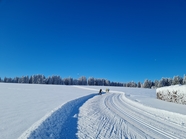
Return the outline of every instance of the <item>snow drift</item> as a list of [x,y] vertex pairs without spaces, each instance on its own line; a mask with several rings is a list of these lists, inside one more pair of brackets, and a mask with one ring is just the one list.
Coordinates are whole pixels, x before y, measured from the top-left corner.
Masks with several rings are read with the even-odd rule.
[[174,85],[176,86],[172,86],[159,88],[156,90],[157,98],[158,99],[170,102],[172,102],[181,104],[185,104],[186,106],[186,85]]

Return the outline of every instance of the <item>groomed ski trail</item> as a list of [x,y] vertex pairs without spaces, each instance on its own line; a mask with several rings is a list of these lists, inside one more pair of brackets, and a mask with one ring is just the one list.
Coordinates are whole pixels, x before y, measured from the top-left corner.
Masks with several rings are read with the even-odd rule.
[[99,95],[95,94],[95,92],[98,92],[98,89],[89,88],[80,86],[74,86],[79,88],[93,91],[94,93],[86,96],[70,101],[60,106],[50,113],[46,115],[41,119],[34,124],[19,137],[19,139],[34,139],[38,138],[43,139],[49,138],[56,139],[74,139],[78,138],[83,139],[106,139],[110,138],[119,139],[142,139],[146,138],[149,139],[153,138],[162,139],[182,139],[186,138],[186,125],[184,124],[186,120],[186,115],[171,112],[150,107],[144,105],[129,99],[125,97],[125,92],[113,91],[109,93],[103,93],[103,95]]
[[[112,93],[108,93],[101,95],[96,96],[90,99],[86,102],[80,107],[80,111],[78,115],[78,125],[77,129],[78,133],[77,134],[78,138],[84,139],[91,138],[89,139],[95,138],[99,139],[108,138],[132,138],[130,139],[138,138],[136,139],[145,138],[182,139],[186,137],[186,126],[179,123],[174,119],[174,116],[181,118],[185,120],[186,116],[181,114],[173,113],[148,107],[138,103],[130,100],[126,98],[124,93],[116,91],[112,91]],[[172,119],[168,119],[164,117],[169,115],[173,115]]]

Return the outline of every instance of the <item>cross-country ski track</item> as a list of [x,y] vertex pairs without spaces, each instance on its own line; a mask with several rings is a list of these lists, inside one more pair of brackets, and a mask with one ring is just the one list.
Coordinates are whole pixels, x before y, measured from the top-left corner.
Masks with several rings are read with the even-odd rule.
[[[100,95],[94,94],[73,100],[63,105],[50,114],[34,124],[31,128],[24,132],[18,139],[28,138],[33,139],[38,138],[73,139],[71,138],[90,139],[105,139],[112,138],[119,139],[127,138],[135,139],[145,138],[168,139],[182,139],[186,138],[186,125],[179,121],[186,121],[186,116],[181,114],[171,112],[150,107],[144,105],[129,99],[126,97],[124,92],[118,91],[113,91]],[[78,87],[82,89],[87,89],[97,91],[97,89],[86,88],[84,87]]]

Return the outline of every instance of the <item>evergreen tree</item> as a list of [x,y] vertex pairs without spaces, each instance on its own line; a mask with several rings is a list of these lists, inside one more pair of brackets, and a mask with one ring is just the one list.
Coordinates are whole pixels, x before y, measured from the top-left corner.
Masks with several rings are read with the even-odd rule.
[[7,77],[4,77],[4,81],[6,84],[7,80]]
[[83,76],[79,78],[78,81],[79,83],[77,84],[82,85],[87,85],[87,78],[84,76]]
[[78,80],[76,79],[73,80],[73,85],[78,85]]
[[123,87],[126,87],[128,85],[125,83],[123,83]]
[[173,81],[171,78],[168,78],[168,86],[171,86]]
[[94,78],[93,77],[89,77],[88,81],[88,85],[94,85]]
[[105,85],[106,86],[110,86],[110,81],[109,80],[105,80],[104,86]]
[[142,83],[138,82],[137,87],[140,88],[141,88],[141,84]]
[[59,84],[62,84],[62,80],[60,76],[52,76],[52,84],[57,84],[55,85]]
[[32,84],[32,80],[34,80],[32,78],[34,77],[30,76],[29,81],[30,84]]
[[19,77],[15,77],[12,82],[14,83],[18,83]]
[[183,84],[186,85],[186,75],[184,75],[183,80]]
[[182,84],[183,80],[180,76],[174,76],[173,78],[172,85]]
[[147,79],[144,81],[143,88],[151,88],[152,84],[153,83],[149,80]]
[[73,85],[73,78],[69,77],[70,78],[65,78],[63,79],[63,83],[66,85]]
[[157,89],[159,87],[158,84],[159,86],[159,81],[157,80],[154,81],[154,85]]

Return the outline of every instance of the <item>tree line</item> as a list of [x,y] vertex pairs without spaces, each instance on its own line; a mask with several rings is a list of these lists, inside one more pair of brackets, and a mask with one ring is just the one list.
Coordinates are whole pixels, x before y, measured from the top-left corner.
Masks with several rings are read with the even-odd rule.
[[37,74],[39,75],[26,76],[11,78],[4,77],[4,79],[1,79],[0,77],[0,82],[9,83],[18,83],[37,84],[45,84],[64,85],[80,85],[105,86],[120,86],[127,87],[146,88],[157,88],[161,87],[174,85],[181,84],[181,85],[186,84],[186,75],[183,76],[183,78],[179,76],[175,76],[172,78],[164,78],[164,77],[159,80],[152,81],[147,79],[142,83],[142,82],[135,83],[134,81],[126,83],[116,82],[111,82],[110,80],[97,78],[89,77],[88,79],[84,76],[81,77],[77,79],[74,79],[70,77],[62,79],[60,76],[55,76],[57,75],[46,77],[43,75]]

